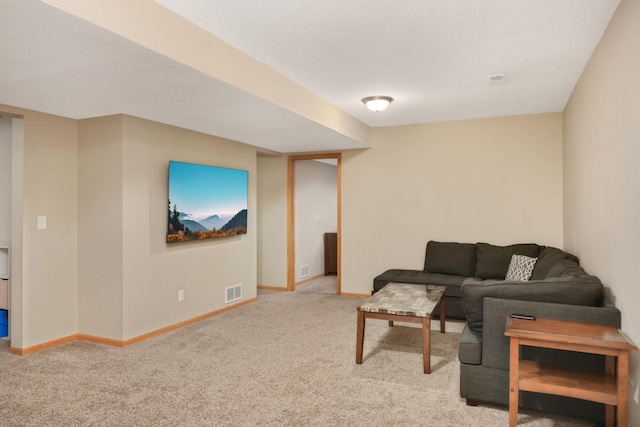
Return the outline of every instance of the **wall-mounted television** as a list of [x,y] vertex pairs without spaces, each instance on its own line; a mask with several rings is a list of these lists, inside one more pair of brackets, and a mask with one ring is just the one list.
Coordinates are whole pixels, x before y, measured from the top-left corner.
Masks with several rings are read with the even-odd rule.
[[166,239],[168,243],[242,235],[247,233],[248,175],[248,171],[221,167],[170,161],[169,166],[169,187],[168,222]]

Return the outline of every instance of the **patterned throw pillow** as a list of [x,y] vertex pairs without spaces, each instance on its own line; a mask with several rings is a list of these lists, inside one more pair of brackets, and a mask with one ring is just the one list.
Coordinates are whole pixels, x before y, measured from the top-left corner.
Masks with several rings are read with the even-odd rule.
[[524,282],[529,280],[531,276],[535,265],[538,259],[522,255],[516,255],[514,254],[511,259],[508,271],[506,275],[505,280],[510,281],[520,281]]

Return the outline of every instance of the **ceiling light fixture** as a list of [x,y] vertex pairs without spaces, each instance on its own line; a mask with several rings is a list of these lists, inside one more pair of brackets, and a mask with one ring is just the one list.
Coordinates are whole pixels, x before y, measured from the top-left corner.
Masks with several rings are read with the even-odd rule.
[[393,100],[393,98],[386,96],[371,96],[362,99],[362,102],[372,111],[376,112],[385,110],[388,106]]

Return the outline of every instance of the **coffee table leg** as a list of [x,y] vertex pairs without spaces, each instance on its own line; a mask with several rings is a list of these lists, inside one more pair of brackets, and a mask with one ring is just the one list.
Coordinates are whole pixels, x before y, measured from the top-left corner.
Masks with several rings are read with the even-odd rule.
[[357,310],[357,332],[356,355],[356,364],[362,364],[363,350],[363,345],[365,326],[365,312]]
[[446,297],[443,295],[441,299],[440,308],[440,331],[441,333],[445,333],[445,329],[446,311]]
[[424,317],[422,322],[423,336],[423,356],[424,374],[430,374],[430,324],[431,320],[430,317]]

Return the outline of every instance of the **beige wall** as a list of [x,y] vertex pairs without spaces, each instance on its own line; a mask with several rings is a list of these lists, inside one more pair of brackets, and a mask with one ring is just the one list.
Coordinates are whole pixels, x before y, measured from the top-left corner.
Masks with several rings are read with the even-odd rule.
[[[243,144],[126,116],[116,116],[78,121],[0,105],[0,111],[24,117],[24,134],[21,120],[14,120],[13,140],[21,140],[13,156],[14,184],[11,316],[11,347],[26,348],[78,333],[125,340],[224,307],[224,287],[243,283],[243,300],[256,297],[257,232],[256,209],[256,153],[254,148]],[[169,159],[249,170],[249,230],[247,235],[213,241],[168,245],[164,242],[166,227],[168,163]],[[37,230],[38,215],[47,215],[48,229]],[[185,289],[185,301],[178,304],[178,289]]]
[[[124,340],[225,307],[225,287],[243,284],[243,301],[256,297],[257,266],[256,177],[256,150],[251,146],[132,117],[125,116],[123,123],[123,162],[122,189],[123,225],[122,229]],[[171,160],[249,170],[248,231],[246,235],[203,241],[167,244],[165,240],[167,224],[168,178],[168,165]],[[178,290],[185,290],[185,301],[178,303]]]
[[424,262],[425,246],[428,240],[471,242],[482,241],[498,244],[529,242],[562,247],[562,116],[558,113],[373,129],[370,150],[343,153],[342,234],[342,292],[370,294],[373,277],[390,268],[421,269]]
[[[128,116],[112,116],[81,121],[80,130],[79,209],[80,219],[80,317],[79,332],[112,339],[126,340],[224,307],[224,287],[243,283],[243,299],[256,297],[256,240],[255,149],[246,145]],[[167,223],[168,167],[169,160],[174,160],[249,170],[249,211],[248,235],[217,240],[166,244],[165,239]],[[185,290],[185,301],[178,302],[178,290]]]
[[12,211],[11,249],[10,294],[10,302],[9,325],[11,345],[15,347],[21,347],[24,335],[24,300],[23,296],[25,287],[23,281],[23,239],[24,235],[23,206],[23,188],[24,176],[23,172],[24,162],[24,119],[20,117],[12,117],[12,193],[11,197]]
[[257,196],[258,212],[257,219],[258,229],[257,244],[258,248],[257,279],[257,285],[286,288],[287,282],[287,156],[281,156],[275,157],[257,156],[258,177],[257,182]]
[[[640,216],[640,86],[637,81],[640,74],[639,30],[640,26],[640,0],[622,0],[607,29],[575,88],[564,113],[564,161],[565,189],[564,238],[567,249],[577,254],[586,270],[600,277],[609,290],[611,298],[622,312],[622,328],[636,344],[640,346],[640,312],[636,309],[640,296],[638,260],[640,256],[640,227],[638,223]],[[640,378],[640,352],[631,352],[631,377],[634,381],[630,391],[630,426],[640,426],[640,406],[638,400],[638,382]]]
[[[38,113],[31,113],[24,118],[23,225],[23,285],[24,345],[28,346],[77,333],[77,272],[78,268],[77,235],[77,121]],[[41,215],[47,216],[48,229],[37,230],[37,217]]]
[[78,238],[79,314],[78,333],[120,340],[123,336],[123,257],[122,250],[123,204],[122,200],[123,178],[123,115],[83,120],[79,124],[78,205]]
[[12,160],[11,150],[12,142],[12,119],[8,116],[0,117],[0,242],[11,242],[11,176],[12,170],[11,166]]
[[[12,250],[11,305],[11,347],[24,348],[77,333],[77,218],[77,121],[66,118],[0,105],[0,112],[24,117],[24,121],[13,120],[13,168]],[[47,216],[47,229],[37,230],[37,216]]]

